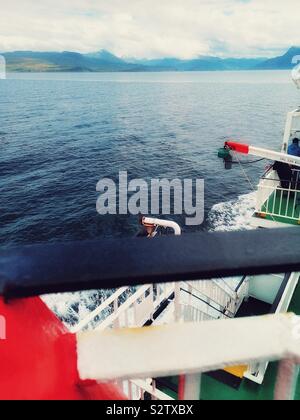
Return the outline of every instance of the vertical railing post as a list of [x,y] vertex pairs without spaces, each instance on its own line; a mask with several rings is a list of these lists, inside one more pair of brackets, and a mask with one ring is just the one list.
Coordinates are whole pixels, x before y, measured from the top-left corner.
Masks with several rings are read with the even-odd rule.
[[[156,389],[156,382],[154,378],[152,381],[152,392],[154,396],[156,392],[157,387]],[[157,400],[157,398],[153,396],[152,399],[153,400]]]
[[295,360],[291,359],[283,359],[279,365],[274,398],[274,399],[278,401],[283,401],[294,400],[295,396],[296,388],[299,377],[299,365],[297,365]]
[[[118,298],[116,298],[113,303],[113,306],[114,314],[117,314],[118,310]],[[114,321],[113,324],[114,328],[119,328],[120,326],[120,320],[118,316]]]
[[154,321],[153,316],[154,316],[155,308],[155,304],[154,289],[154,285],[152,285],[150,286],[150,290],[149,292],[151,296],[152,307],[152,311],[149,317],[152,321]]
[[179,400],[183,401],[187,401],[192,400],[196,401],[200,400],[201,386],[201,373],[197,374],[182,375],[179,377],[178,398]]
[[180,282],[177,282],[175,285],[175,292],[174,307],[175,315],[174,313],[175,322],[179,322],[181,317],[180,304]]
[[128,394],[129,400],[133,400],[133,383],[130,381],[128,381]]

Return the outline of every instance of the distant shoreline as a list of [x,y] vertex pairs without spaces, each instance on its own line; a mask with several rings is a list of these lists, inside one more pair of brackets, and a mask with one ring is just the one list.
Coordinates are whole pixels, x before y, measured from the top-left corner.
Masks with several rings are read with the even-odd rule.
[[152,74],[159,73],[206,73],[208,72],[213,73],[217,73],[224,72],[222,73],[245,72],[254,72],[287,71],[285,72],[291,71],[291,68],[282,69],[278,68],[272,69],[234,69],[212,70],[141,70],[113,70],[93,71],[85,70],[81,71],[63,70],[48,71],[48,70],[44,71],[28,70],[12,70],[14,71],[7,70],[6,74],[61,74],[65,73],[80,74],[87,74],[120,73],[128,74],[129,73],[148,73]]
[[254,58],[227,58],[208,56],[201,56],[191,59],[184,59],[167,57],[155,59],[126,59],[116,56],[108,51],[102,50],[96,53],[84,54],[66,51],[64,52],[42,52],[26,51],[4,52],[2,55],[6,62],[6,68],[8,72],[20,73],[24,72],[45,73],[61,73],[65,72],[72,73],[96,73],[133,72],[152,73],[173,72],[238,71],[273,70],[291,70],[295,65],[294,58],[300,56],[300,47],[292,47],[283,55],[279,57],[269,58],[264,58],[260,57]]

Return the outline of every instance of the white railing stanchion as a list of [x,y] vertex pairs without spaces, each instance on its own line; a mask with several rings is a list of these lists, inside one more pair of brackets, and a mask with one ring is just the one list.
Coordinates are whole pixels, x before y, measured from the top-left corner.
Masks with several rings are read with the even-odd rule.
[[299,178],[300,171],[293,168],[291,180],[285,181],[285,184],[281,183],[274,171],[269,173],[266,178],[262,178],[258,186],[257,197],[257,201],[255,209],[256,214],[264,216],[268,216],[275,221],[276,216],[285,221],[291,223],[296,222],[300,223],[300,187]]
[[297,383],[299,376],[299,364],[297,365],[295,359],[283,359],[279,365],[276,386],[275,390],[274,399],[278,401],[295,400],[295,394]]
[[190,375],[185,375],[184,387],[183,398],[184,401],[196,401],[200,400],[201,386],[201,374],[188,374]]

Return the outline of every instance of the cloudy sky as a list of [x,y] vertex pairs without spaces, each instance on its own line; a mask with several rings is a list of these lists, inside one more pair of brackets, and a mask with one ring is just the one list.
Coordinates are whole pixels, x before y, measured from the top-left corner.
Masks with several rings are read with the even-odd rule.
[[106,48],[119,56],[149,58],[167,56],[175,56],[183,58],[189,58],[201,55],[243,56],[272,56],[282,52],[292,45],[300,45],[299,21],[300,7],[300,0],[82,0],[0,0],[1,9],[0,16],[0,51],[25,50],[46,51],[58,51],[69,50],[83,52],[91,52]]

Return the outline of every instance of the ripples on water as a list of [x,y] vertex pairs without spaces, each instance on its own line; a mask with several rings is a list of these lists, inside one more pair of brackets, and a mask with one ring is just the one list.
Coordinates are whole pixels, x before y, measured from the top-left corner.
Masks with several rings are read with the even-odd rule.
[[[206,219],[204,225],[185,231],[229,228],[237,223],[242,226],[251,206],[248,198],[237,198],[250,192],[250,187],[237,166],[230,172],[224,172],[223,163],[216,158],[217,149],[229,138],[241,139],[255,145],[277,148],[281,144],[286,112],[299,104],[297,92],[290,81],[289,72],[230,72],[226,73],[91,74],[10,75],[9,80],[0,81],[0,238],[1,247],[42,242],[92,239],[102,237],[130,237],[136,232],[137,221],[135,216],[98,216],[95,208],[97,196],[95,188],[99,179],[105,177],[117,178],[119,171],[127,170],[131,178],[204,178]],[[254,183],[264,168],[264,162],[246,168]],[[175,220],[183,225],[184,217],[175,216]]]

